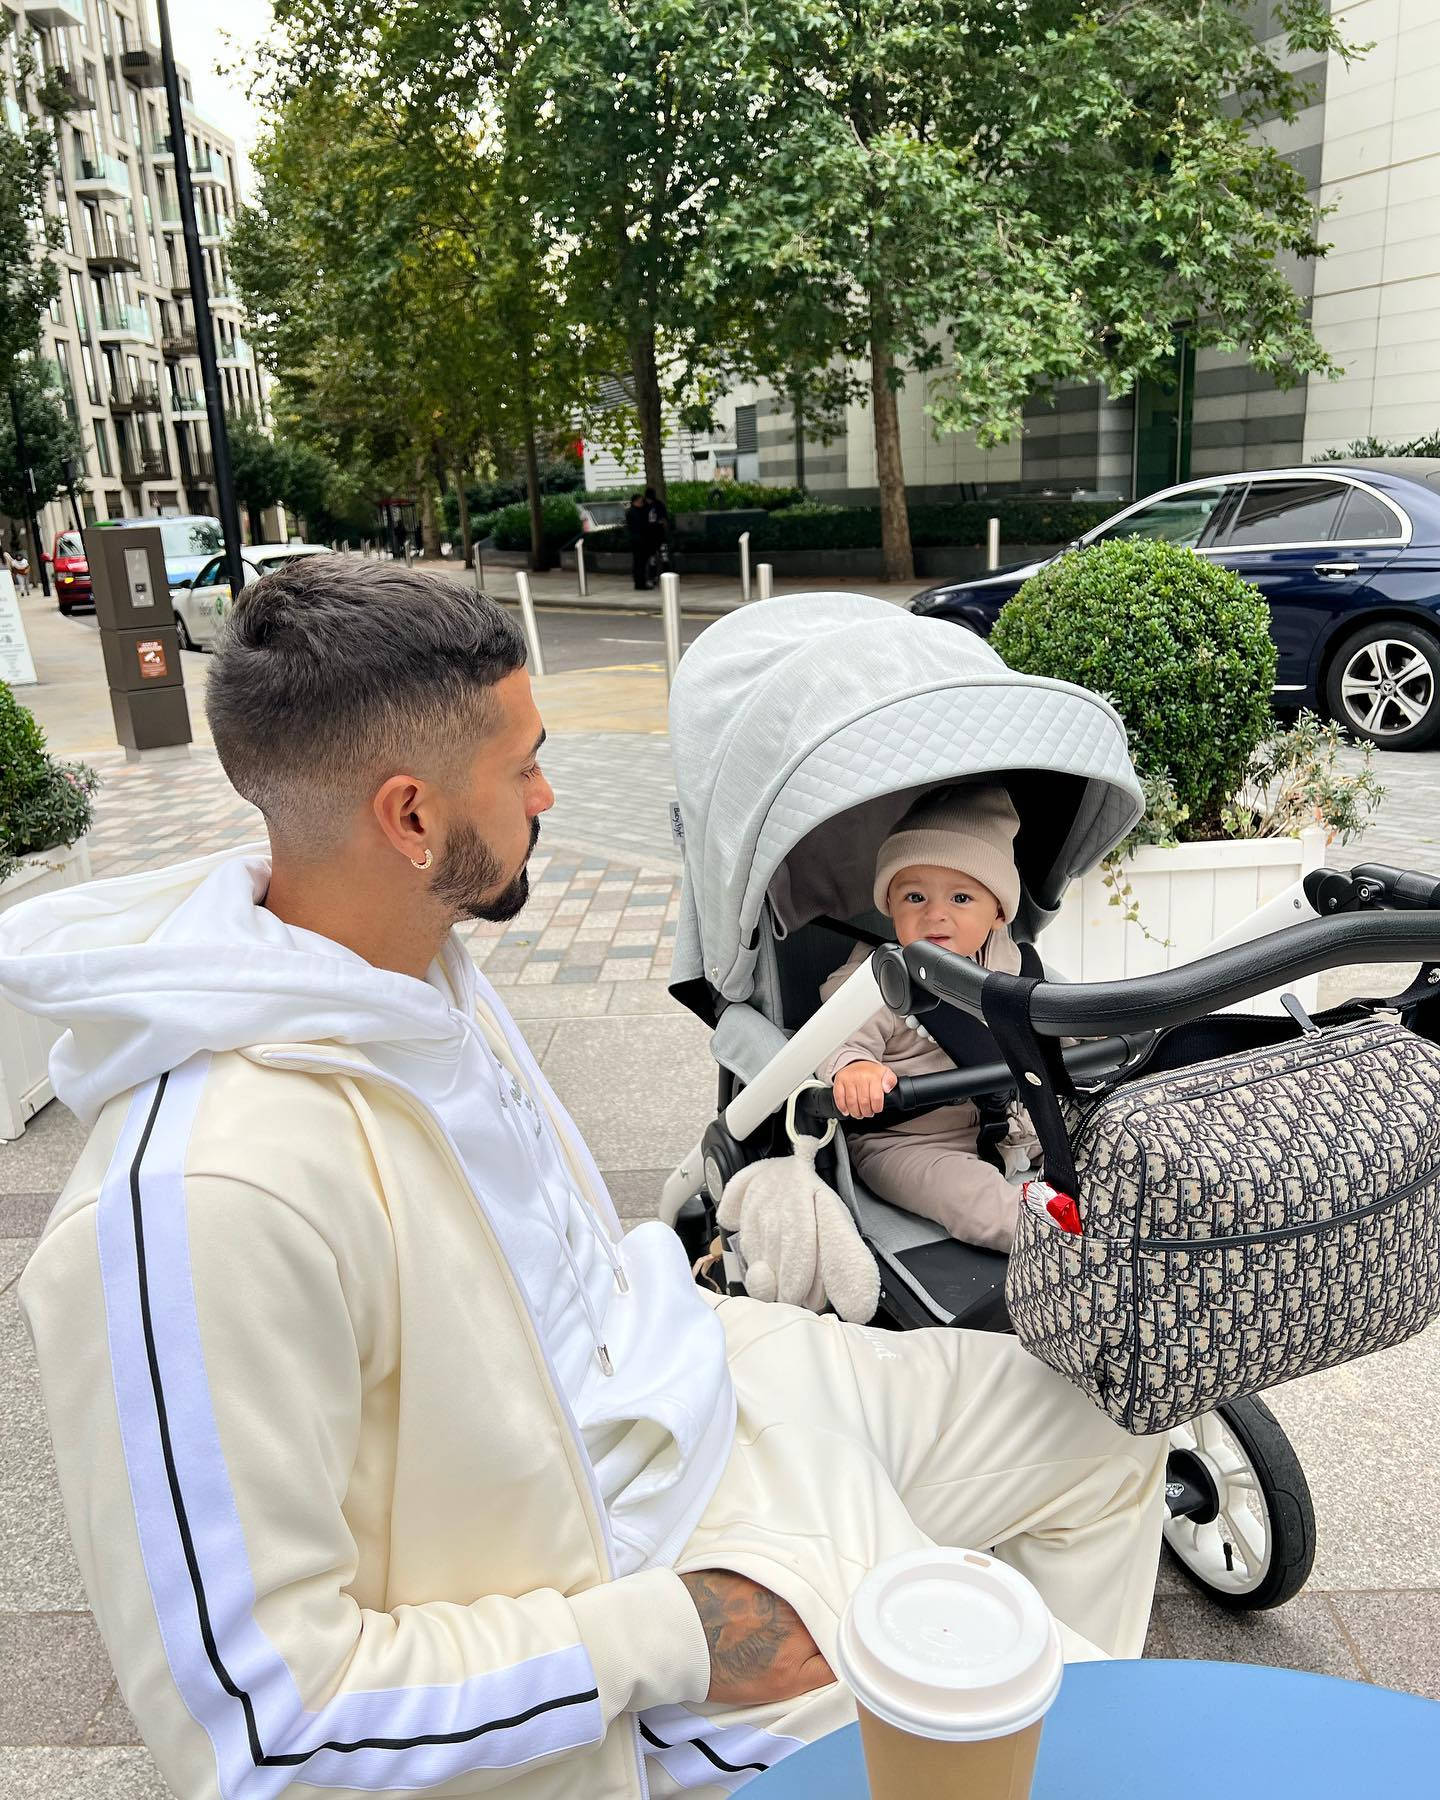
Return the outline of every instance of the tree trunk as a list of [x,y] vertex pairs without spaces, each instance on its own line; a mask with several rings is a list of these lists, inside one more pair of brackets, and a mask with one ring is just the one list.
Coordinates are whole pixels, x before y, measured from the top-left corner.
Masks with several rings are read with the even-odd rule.
[[798,383],[791,390],[795,470],[794,481],[796,488],[804,490],[806,481],[805,460],[806,451],[804,406],[802,390]]
[[427,559],[439,560],[441,535],[437,510],[435,488],[427,478],[420,487],[419,500],[421,537],[424,553]]
[[542,498],[538,456],[533,422],[527,405],[525,418],[524,451],[527,497],[530,517],[531,548],[530,565],[533,571],[541,571],[547,567],[543,527]]
[[473,566],[473,543],[466,482],[466,469],[462,466],[457,464],[455,471],[457,498],[463,562],[466,568]]
[[251,503],[247,503],[248,526],[250,534],[250,540],[252,544],[258,544],[264,541],[262,509]]
[[630,340],[631,364],[638,421],[641,433],[646,485],[654,489],[662,502],[666,500],[666,487],[663,463],[663,434],[661,401],[653,324],[646,324],[633,331]]
[[885,334],[883,319],[872,306],[871,346],[873,427],[881,517],[885,580],[910,581],[915,578],[898,418],[898,395],[890,380],[894,360]]

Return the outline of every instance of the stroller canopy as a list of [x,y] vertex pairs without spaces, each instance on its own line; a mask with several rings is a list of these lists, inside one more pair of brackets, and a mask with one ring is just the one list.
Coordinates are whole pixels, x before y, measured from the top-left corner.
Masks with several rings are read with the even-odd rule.
[[692,1005],[701,981],[730,1001],[750,998],[766,902],[780,935],[825,914],[849,919],[870,911],[875,856],[883,839],[920,792],[940,784],[996,778],[1010,788],[1021,822],[1016,851],[1023,889],[1016,935],[1030,939],[1053,914],[1071,877],[1090,868],[1134,827],[1144,808],[1119,716],[1100,696],[1073,685],[1015,673],[974,633],[869,596],[820,592],[753,604],[713,623],[681,659],[670,699],[671,744],[684,837],[684,883],[671,988]]

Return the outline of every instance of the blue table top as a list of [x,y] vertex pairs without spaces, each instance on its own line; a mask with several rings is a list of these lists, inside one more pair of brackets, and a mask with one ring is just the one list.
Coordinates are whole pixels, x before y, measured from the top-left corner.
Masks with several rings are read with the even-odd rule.
[[[1440,1794],[1440,1704],[1366,1684],[1245,1664],[1157,1660],[1070,1664],[1043,1735],[1031,1800],[1151,1800],[1213,1791],[1263,1795],[1266,1800],[1408,1800]],[[852,1725],[790,1756],[745,1788],[759,1800],[823,1796],[825,1800],[868,1800],[858,1727]]]

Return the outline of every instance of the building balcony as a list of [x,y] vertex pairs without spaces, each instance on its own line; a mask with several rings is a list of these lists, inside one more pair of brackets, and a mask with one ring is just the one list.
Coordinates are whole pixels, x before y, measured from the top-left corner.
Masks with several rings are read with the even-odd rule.
[[185,485],[190,488],[212,484],[215,478],[213,457],[208,451],[189,455],[181,454],[181,478]]
[[173,165],[174,155],[174,145],[172,137],[168,134],[158,134],[151,140],[150,151],[152,161],[157,164]]
[[120,70],[124,78],[139,88],[159,87],[163,85],[163,67],[159,47],[143,41],[140,45],[123,49],[119,58]]
[[27,23],[34,29],[63,29],[83,26],[85,22],[84,0],[25,0],[24,9]]
[[222,163],[207,150],[193,161],[191,165],[192,180],[198,185],[206,184],[225,186],[226,177]]
[[159,212],[159,218],[162,230],[167,231],[181,231],[183,222],[178,203],[168,203],[161,206]]
[[237,336],[228,343],[222,340],[217,343],[217,364],[233,366],[248,366],[252,360],[252,352],[249,345],[242,339]]
[[173,360],[183,357],[198,355],[198,343],[195,329],[192,327],[164,333],[161,340],[162,353],[165,358]]
[[153,342],[152,327],[148,310],[140,306],[122,306],[112,304],[99,307],[98,334],[99,338],[126,339],[147,343]]
[[3,100],[3,117],[10,131],[18,135],[26,131],[27,117],[13,97],[6,95]]
[[209,296],[211,306],[234,309],[239,309],[243,307],[243,302],[240,295],[232,286],[222,286],[211,290]]
[[74,187],[77,194],[107,194],[128,200],[132,193],[129,169],[125,163],[102,152],[92,157],[81,155],[76,157],[74,167]]
[[151,382],[132,382],[126,380],[112,385],[110,396],[110,410],[116,414],[128,414],[140,412],[159,412],[161,408],[160,390],[156,384]]
[[87,87],[80,82],[72,71],[61,66],[56,66],[52,72],[69,99],[72,109],[77,110],[95,110],[97,103]]
[[207,217],[202,213],[198,213],[197,218],[199,241],[205,245],[215,245],[222,244],[230,237],[233,227],[233,221],[228,215],[217,215],[213,217]]
[[148,450],[127,452],[120,458],[122,481],[135,486],[142,482],[172,479],[172,471],[168,456],[163,450]]
[[94,248],[86,252],[86,259],[92,268],[102,271],[139,271],[141,267],[136,239],[118,231],[101,237]]
[[191,392],[171,392],[170,403],[172,413],[178,417],[189,417],[204,416],[206,412],[206,401],[202,395]]

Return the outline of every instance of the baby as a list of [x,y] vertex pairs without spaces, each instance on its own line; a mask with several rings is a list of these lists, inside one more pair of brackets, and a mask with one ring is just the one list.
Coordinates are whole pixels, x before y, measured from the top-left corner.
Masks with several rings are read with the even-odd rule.
[[[1021,888],[1012,850],[1019,819],[1006,791],[997,786],[934,791],[911,808],[879,849],[874,884],[875,906],[891,918],[899,945],[926,940],[1005,973],[1019,973],[1020,956],[1007,928],[1018,907]],[[1028,1116],[1017,1103],[1011,1107],[1007,1133],[996,1146],[1004,1170],[979,1154],[980,1114],[968,1100],[850,1136],[850,1156],[858,1176],[879,1197],[939,1222],[955,1238],[986,1248],[1009,1250],[1015,1231],[1019,1189],[1006,1178],[1029,1170],[1039,1149]],[[818,1076],[831,1082],[838,1111],[865,1120],[878,1114],[899,1076],[940,1072],[956,1066],[917,1023],[884,1008],[819,1066]],[[861,945],[821,988],[822,999],[836,990],[871,950]]]

